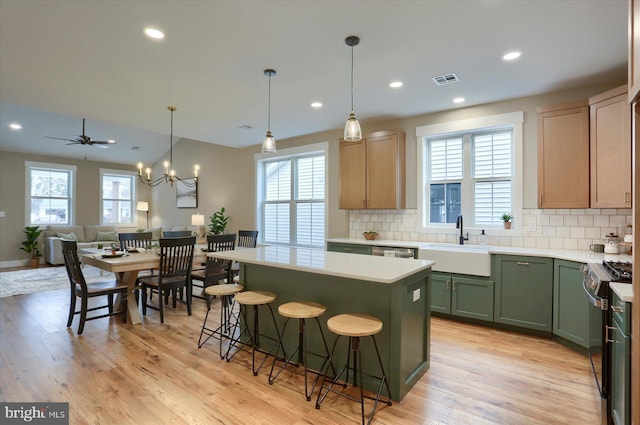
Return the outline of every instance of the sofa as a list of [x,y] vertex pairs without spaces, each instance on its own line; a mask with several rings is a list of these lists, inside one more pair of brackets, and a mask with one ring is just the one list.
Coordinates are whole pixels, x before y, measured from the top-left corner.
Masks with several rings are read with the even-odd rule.
[[45,248],[44,254],[46,262],[52,265],[59,265],[64,264],[64,259],[62,253],[62,239],[71,239],[77,241],[78,248],[97,248],[98,244],[109,245],[114,242],[118,243],[118,239],[116,226],[102,225],[79,225],[77,226],[48,226],[44,234]]
[[[121,233],[116,226],[102,225],[53,226],[49,225],[44,234],[45,248],[44,253],[45,261],[52,265],[60,265],[64,264],[64,259],[62,253],[62,239],[75,239],[79,249],[84,248],[97,248],[98,244],[103,244],[107,246],[114,242],[118,243],[118,233]],[[145,232],[152,232],[152,241],[156,241],[163,237],[163,227],[144,229]],[[189,230],[184,226],[166,226],[164,230]],[[136,229],[128,228],[122,228],[121,232],[132,232]]]

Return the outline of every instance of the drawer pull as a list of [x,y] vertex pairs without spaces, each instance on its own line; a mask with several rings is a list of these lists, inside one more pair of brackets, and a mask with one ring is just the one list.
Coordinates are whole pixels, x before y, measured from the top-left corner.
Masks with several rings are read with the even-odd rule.
[[620,306],[614,305],[615,306],[611,306],[612,311],[615,312],[620,313],[624,312],[624,308]]
[[517,262],[516,264],[518,265],[525,266],[529,266],[529,262]]
[[346,252],[352,252],[352,248],[343,248],[343,251]]

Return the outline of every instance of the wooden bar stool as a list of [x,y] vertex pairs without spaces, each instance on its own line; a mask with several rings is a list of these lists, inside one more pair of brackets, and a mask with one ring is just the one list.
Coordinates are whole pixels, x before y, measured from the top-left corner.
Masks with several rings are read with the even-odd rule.
[[[243,291],[244,286],[235,284],[220,284],[206,287],[204,291],[204,295],[209,298],[219,296],[221,301],[220,316],[220,325],[214,329],[207,327],[207,321],[210,310],[211,301],[208,302],[207,312],[203,323],[198,343],[198,348],[200,348],[212,337],[219,339],[220,343],[219,348],[220,359],[225,357],[222,353],[222,344],[223,338],[232,339],[231,328],[231,320],[234,319],[235,324],[239,318],[233,312],[235,304],[234,295]],[[203,340],[203,336],[207,337]]]
[[[304,372],[305,392],[306,400],[310,401],[320,376],[319,373],[310,392],[308,390],[308,378],[307,380],[308,368],[307,355],[310,354],[315,356],[324,358],[323,363],[320,370],[323,370],[325,365],[330,359],[330,354],[322,328],[318,319],[326,310],[326,306],[313,302],[307,301],[305,302],[291,302],[283,304],[278,307],[278,311],[280,315],[286,317],[282,330],[281,337],[283,338],[290,319],[298,319],[299,324],[298,329],[298,346],[288,358],[281,359],[282,365],[274,376],[274,369],[278,358],[274,357],[269,377],[269,385],[273,384],[282,371],[283,371],[288,363],[296,366],[304,365]],[[306,323],[306,319],[314,319],[318,326],[326,354],[323,355],[307,351]],[[296,355],[297,353],[297,358],[296,362],[291,362]]]
[[[283,357],[287,357],[281,339],[281,335],[271,305],[277,298],[275,294],[265,291],[245,291],[236,294],[234,298],[235,302],[240,306],[240,314],[243,321],[242,328],[237,338],[231,339],[226,355],[227,361],[230,361],[238,351],[248,344],[252,346],[252,371],[255,377],[270,355],[274,354],[274,348],[277,356],[277,346],[282,349]],[[266,306],[269,310],[277,336],[275,339],[261,334],[259,328],[259,306]],[[259,350],[261,336],[265,338],[274,340],[274,345],[269,351]],[[248,306],[253,306],[253,332],[250,328],[246,310]],[[265,353],[265,357],[257,368],[255,366],[255,357],[256,351],[261,351]],[[236,335],[237,330],[240,325],[241,320],[237,320],[230,335]],[[231,356],[230,353],[234,347],[239,347]],[[247,335],[246,339],[242,341],[243,335]]]
[[[354,401],[359,401],[361,405],[362,424],[365,424],[364,398],[373,399],[374,403],[367,424],[371,423],[381,397],[382,389],[386,385],[387,397],[381,400],[391,406],[392,404],[389,386],[374,335],[380,332],[383,326],[382,321],[374,317],[362,314],[341,314],[330,318],[327,322],[328,329],[337,335],[331,353],[332,358],[340,335],[349,337],[347,360],[345,367],[332,379],[328,386],[325,386],[326,375],[328,367],[325,368],[316,403],[316,408],[319,409],[321,404],[330,391]],[[360,369],[362,365],[362,357],[360,347],[360,337],[371,336],[382,375],[378,376],[363,373]],[[363,374],[381,381],[375,397],[365,396],[363,390]],[[344,392],[349,380],[349,370],[353,370],[353,387],[360,387],[360,398],[355,398]],[[332,388],[337,383],[344,372],[346,372],[346,377],[342,385],[344,391],[338,391]],[[352,356],[354,364],[350,365]]]

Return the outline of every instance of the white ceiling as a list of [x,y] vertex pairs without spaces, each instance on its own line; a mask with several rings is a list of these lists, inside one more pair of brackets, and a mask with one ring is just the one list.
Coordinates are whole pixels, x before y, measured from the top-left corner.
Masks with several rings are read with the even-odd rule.
[[[266,67],[278,70],[272,79],[271,128],[276,140],[342,127],[350,111],[350,48],[343,43],[346,36],[358,35],[362,42],[354,48],[356,116],[363,122],[376,119],[410,116],[557,90],[626,80],[628,0],[551,0],[347,1],[343,0],[227,1],[106,1],[26,1],[0,0],[0,149],[126,163],[157,161],[168,149],[169,119],[168,105],[175,105],[174,141],[180,137],[238,147],[260,144],[267,127],[267,79],[262,72]],[[118,144],[107,149],[65,145],[64,141],[45,139],[44,135],[73,138],[81,132],[83,116],[87,119],[86,134],[97,140],[115,139]],[[157,26],[167,34],[164,41],[153,41],[142,35],[144,26]],[[456,72],[461,82],[438,87],[431,78],[449,72]],[[512,64],[501,61],[502,54],[512,49],[520,49],[524,55]],[[398,79],[405,83],[401,89],[389,89],[389,82]],[[8,123],[18,121],[24,128],[18,132],[8,129]],[[310,108],[311,101],[322,101],[324,108],[317,110]],[[458,95],[467,98],[462,106],[451,103]]]

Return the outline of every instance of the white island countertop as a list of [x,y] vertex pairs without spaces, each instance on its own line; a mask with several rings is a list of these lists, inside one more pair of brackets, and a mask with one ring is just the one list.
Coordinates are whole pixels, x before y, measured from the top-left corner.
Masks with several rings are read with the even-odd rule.
[[326,275],[390,284],[433,266],[435,262],[427,260],[408,259],[332,252],[316,249],[282,246],[265,246],[256,248],[246,248],[229,251],[213,252],[206,254],[213,257],[234,260],[244,263],[254,264]]

